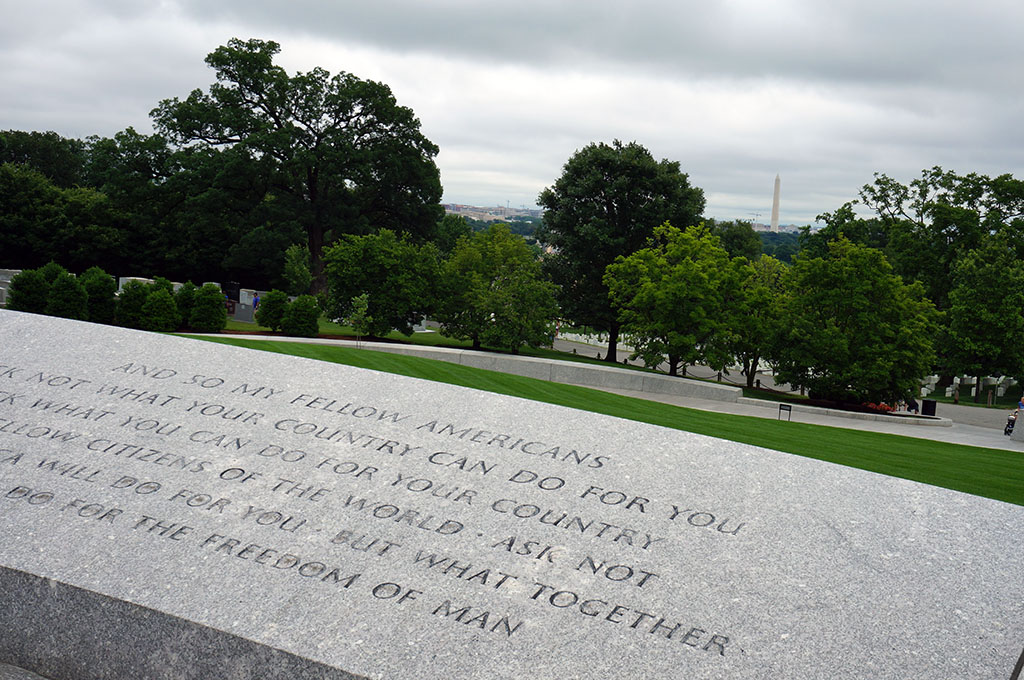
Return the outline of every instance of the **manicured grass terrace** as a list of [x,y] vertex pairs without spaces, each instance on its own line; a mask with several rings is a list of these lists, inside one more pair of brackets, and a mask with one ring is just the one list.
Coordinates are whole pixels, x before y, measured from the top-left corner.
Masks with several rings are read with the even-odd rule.
[[201,338],[207,340],[437,381],[574,408],[750,444],[1017,504],[1024,505],[1024,454],[872,432],[701,411],[608,393],[583,387],[555,383],[422,358],[352,348],[277,341],[247,340],[225,336]]

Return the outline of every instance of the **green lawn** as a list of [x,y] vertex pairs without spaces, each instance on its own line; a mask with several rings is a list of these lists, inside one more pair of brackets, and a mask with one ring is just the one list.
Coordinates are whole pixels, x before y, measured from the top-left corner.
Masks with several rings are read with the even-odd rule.
[[607,393],[597,390],[467,367],[440,361],[360,349],[274,341],[246,340],[224,336],[205,340],[304,357],[448,383],[575,408],[751,444],[1017,504],[1024,505],[1024,454],[885,434],[701,411]]
[[[433,346],[441,345],[445,346],[470,348],[471,343],[445,336],[437,332],[429,333],[419,333],[409,336],[393,331],[387,335],[385,339],[420,345]],[[319,334],[327,336],[345,336],[356,340],[356,333],[352,327],[334,323],[322,316],[319,321]],[[225,330],[235,332],[266,333],[272,329],[257,324],[239,321],[228,318]]]
[[[456,348],[471,348],[472,342],[446,336],[435,330],[435,332],[423,333],[414,333],[411,337],[392,330],[384,339],[416,345],[431,346],[440,346]],[[607,362],[596,359],[597,349],[593,355],[572,354],[548,348],[539,348],[523,347],[519,353],[523,356],[546,358],[553,358],[566,361],[573,361],[608,366]],[[322,316],[319,321],[319,335],[331,337],[342,336],[356,340],[356,335],[353,327],[336,324]],[[228,318],[225,330],[233,332],[267,333],[272,329],[257,324],[239,321]],[[616,365],[635,370],[650,370],[639,366]],[[492,348],[484,348],[494,351]]]
[[986,393],[982,393],[982,401],[976,403],[970,395],[965,390],[965,395],[960,397],[959,401],[954,401],[953,397],[946,397],[944,388],[931,393],[927,398],[936,400],[939,403],[946,403],[950,404],[957,403],[960,405],[971,406],[979,408],[993,408],[1001,410],[1012,410],[1016,408],[1021,395],[1022,389],[1020,385],[1017,385],[1008,389],[1003,397],[994,397],[994,402],[992,406],[988,406]]

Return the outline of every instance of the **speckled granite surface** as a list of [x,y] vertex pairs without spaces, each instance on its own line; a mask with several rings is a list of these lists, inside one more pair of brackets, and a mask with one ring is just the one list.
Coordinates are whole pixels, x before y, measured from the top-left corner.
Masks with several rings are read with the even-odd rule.
[[1024,645],[1024,578],[1019,551],[1024,542],[1024,508],[735,443],[457,387],[178,338],[0,311],[0,632],[0,660],[57,678],[92,677],[225,677],[516,678],[632,677],[657,678],[1009,678]]

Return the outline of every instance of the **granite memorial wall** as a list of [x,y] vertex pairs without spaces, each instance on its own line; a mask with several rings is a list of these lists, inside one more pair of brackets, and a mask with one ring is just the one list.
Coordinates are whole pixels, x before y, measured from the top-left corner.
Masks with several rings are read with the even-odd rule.
[[443,384],[192,340],[0,310],[0,661],[55,677],[695,678],[1011,678],[1024,649],[1024,508],[733,442]]

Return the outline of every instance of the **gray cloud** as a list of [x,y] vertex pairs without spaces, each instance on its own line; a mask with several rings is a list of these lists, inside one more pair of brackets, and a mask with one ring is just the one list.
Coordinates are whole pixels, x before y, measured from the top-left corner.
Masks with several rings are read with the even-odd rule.
[[230,37],[274,39],[283,45],[279,61],[292,71],[319,66],[388,82],[400,103],[414,108],[427,135],[442,148],[438,158],[447,202],[528,204],[557,177],[570,154],[592,141],[637,140],[658,156],[677,160],[708,196],[708,214],[724,219],[768,214],[775,173],[783,177],[782,221],[804,223],[850,199],[876,170],[907,181],[934,164],[966,172],[1021,174],[1024,164],[1023,101],[1018,94],[1024,84],[1024,50],[1015,34],[1024,19],[1024,6],[1004,0],[923,3],[915,1],[710,0],[700,4],[658,0],[634,2],[543,0],[487,4],[462,0],[385,0],[372,3],[165,0],[148,4],[131,0],[76,2],[44,1],[25,6],[0,28],[0,128],[51,129],[70,136],[109,135],[128,126],[149,130],[148,112],[162,99],[206,87],[214,80],[202,57]]

